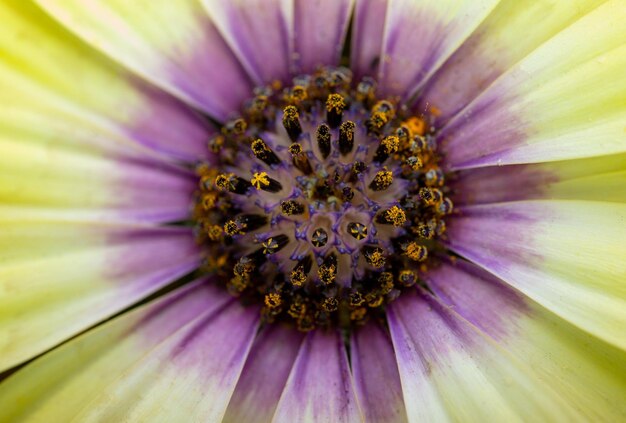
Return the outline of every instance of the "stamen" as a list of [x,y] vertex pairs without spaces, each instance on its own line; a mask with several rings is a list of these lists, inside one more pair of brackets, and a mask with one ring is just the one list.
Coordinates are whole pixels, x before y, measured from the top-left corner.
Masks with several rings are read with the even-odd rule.
[[307,276],[311,269],[312,265],[312,258],[308,255],[301,259],[290,274],[290,281],[294,286],[299,287],[303,286],[307,280]]
[[325,299],[322,304],[323,309],[327,312],[333,312],[337,310],[339,305],[339,301],[334,297],[330,297]]
[[216,177],[215,184],[217,188],[223,191],[229,191],[233,193],[242,195],[246,193],[251,186],[250,182],[249,182],[244,179],[234,175],[232,172],[228,174],[221,174]]
[[275,154],[263,140],[258,137],[251,145],[252,150],[255,156],[260,160],[270,165],[279,164],[280,160]]
[[385,161],[392,154],[398,151],[400,143],[398,136],[386,136],[381,142],[377,150],[373,160],[376,162],[381,163]]
[[329,254],[324,260],[322,264],[318,268],[318,277],[324,284],[329,285],[335,281],[337,273],[337,257],[333,254]]
[[268,307],[268,308],[273,309],[279,308],[281,306],[282,302],[281,296],[277,293],[270,293],[265,296],[264,304]]
[[292,142],[297,142],[298,139],[302,132],[302,129],[300,123],[298,109],[294,106],[291,105],[284,108],[282,122],[284,127]]
[[377,222],[385,224],[391,224],[397,227],[402,226],[406,221],[406,215],[403,209],[397,206],[394,206],[389,209],[385,211],[377,217]]
[[408,287],[412,286],[416,283],[418,279],[416,274],[415,272],[411,270],[405,269],[400,272],[398,279],[401,284],[406,287]]
[[298,215],[304,213],[305,207],[301,204],[294,200],[289,200],[281,202],[281,209],[282,213],[288,216],[294,215]]
[[356,126],[354,122],[350,121],[346,121],[340,125],[339,140],[339,147],[341,155],[345,155],[352,151],[354,143],[354,131]]
[[326,102],[327,118],[328,125],[332,128],[336,128],[341,124],[343,112],[346,106],[344,99],[341,95],[337,94],[330,94],[328,97]]
[[393,180],[393,173],[385,168],[377,173],[369,186],[371,190],[377,191],[381,191],[385,190],[392,184]]
[[292,155],[293,159],[293,163],[295,167],[302,171],[304,174],[308,174],[312,173],[312,169],[309,161],[307,156],[303,151],[302,146],[298,143],[294,143],[290,145],[289,150]]
[[331,147],[331,135],[329,126],[325,124],[322,124],[318,126],[316,134],[316,139],[321,153],[324,159],[328,157],[330,153]]
[[412,260],[417,261],[424,261],[427,257],[427,250],[425,246],[420,245],[415,242],[411,242],[404,246],[404,251],[407,256]]
[[386,260],[384,254],[384,252],[380,247],[366,246],[362,250],[362,254],[367,262],[374,267],[379,268],[384,266]]

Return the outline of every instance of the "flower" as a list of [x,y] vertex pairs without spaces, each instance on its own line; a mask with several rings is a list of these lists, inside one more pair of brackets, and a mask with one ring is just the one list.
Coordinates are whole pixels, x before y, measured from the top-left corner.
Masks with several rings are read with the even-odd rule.
[[[8,0],[0,4],[0,225],[0,372],[0,421],[270,421],[623,420],[626,385],[626,248],[626,101],[625,1],[283,0],[216,1]],[[283,255],[302,226],[313,231],[298,235],[307,247],[293,259]],[[354,251],[315,256],[317,250],[346,244],[355,241]],[[311,183],[311,195],[285,198],[279,193]],[[340,79],[316,92],[312,80],[301,75]],[[327,180],[317,175],[324,155],[334,160]],[[334,221],[319,224],[316,215],[329,220],[336,204],[348,204]],[[266,231],[267,225],[282,232],[248,239],[245,231]],[[264,100],[276,119],[250,112]],[[351,218],[344,227],[334,224],[359,211],[372,222]],[[265,216],[243,212],[271,201]],[[368,89],[359,91],[357,81],[373,81]],[[308,212],[313,217],[305,222],[290,220]],[[315,305],[313,318],[301,305]]]

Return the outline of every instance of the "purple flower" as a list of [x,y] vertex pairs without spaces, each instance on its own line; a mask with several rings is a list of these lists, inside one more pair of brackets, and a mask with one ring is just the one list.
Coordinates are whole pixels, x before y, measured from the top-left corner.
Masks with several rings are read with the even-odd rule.
[[247,0],[124,1],[120,0],[6,0],[0,9],[0,421],[416,422],[421,421],[621,421],[626,419],[626,28],[625,0]]

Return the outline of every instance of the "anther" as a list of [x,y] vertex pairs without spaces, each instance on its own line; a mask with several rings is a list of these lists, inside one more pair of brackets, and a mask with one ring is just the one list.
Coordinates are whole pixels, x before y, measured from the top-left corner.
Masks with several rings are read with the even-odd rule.
[[418,279],[416,274],[414,271],[405,269],[406,270],[403,270],[399,273],[398,280],[403,286],[408,287],[412,286],[416,283]]
[[223,232],[223,228],[219,225],[210,225],[209,227],[205,228],[205,231],[208,237],[211,241],[218,241],[222,239]]
[[424,152],[428,149],[428,145],[427,140],[423,137],[419,135],[415,135],[410,145],[410,149],[412,153],[416,154]]
[[450,214],[452,212],[453,208],[453,204],[449,197],[445,197],[441,202],[437,208],[437,212],[442,215]]
[[299,117],[298,110],[295,106],[290,105],[285,107],[283,115],[282,120],[283,125],[293,143],[296,142],[301,134],[302,130],[300,123]]
[[252,178],[250,182],[257,190],[263,190],[269,192],[275,193],[281,190],[282,186],[279,182],[268,176],[266,172],[260,172],[258,173],[254,173]]
[[394,135],[386,137],[382,139],[373,159],[373,161],[380,163],[384,162],[389,156],[398,151],[400,143],[398,137]]
[[383,170],[377,172],[374,178],[370,184],[369,188],[375,191],[382,191],[387,189],[392,184],[393,180],[393,175],[391,171],[387,170],[387,168],[383,168]]
[[367,168],[366,164],[361,161],[357,161],[352,164],[351,171],[349,181],[352,182],[356,182],[358,179],[358,175],[362,174]]
[[247,128],[247,124],[245,120],[240,118],[229,121],[222,128],[222,134],[227,135],[236,136],[244,134]]
[[317,228],[313,233],[311,237],[311,243],[316,247],[321,247],[325,246],[328,240],[328,236],[327,232],[323,229],[321,228]]
[[360,223],[356,222],[350,222],[347,226],[348,233],[353,237],[358,240],[361,240],[367,237],[367,227],[364,225]]
[[289,242],[289,238],[285,235],[281,234],[267,239],[262,243],[263,254],[273,254],[281,250]]
[[338,127],[341,123],[344,109],[345,109],[346,105],[344,98],[339,94],[330,94],[328,97],[326,102],[327,120],[328,125],[332,128]]
[[312,258],[308,255],[301,259],[291,272],[289,276],[289,280],[293,286],[300,287],[306,282],[308,273],[310,272],[312,265]]
[[415,242],[411,242],[403,246],[404,253],[412,260],[417,261],[424,261],[427,257],[427,248]]
[[324,159],[328,157],[330,153],[331,145],[331,135],[329,126],[325,124],[322,124],[317,127],[316,137],[319,149]]
[[254,258],[247,256],[245,256],[240,258],[238,262],[235,265],[233,269],[235,275],[241,277],[249,275],[256,269],[256,264]]
[[334,297],[330,297],[325,299],[322,303],[322,308],[327,312],[333,312],[337,310],[339,305],[339,301]]
[[384,251],[381,248],[372,246],[364,246],[361,252],[367,263],[371,265],[376,268],[379,268],[385,265],[386,260],[384,255]]
[[270,293],[265,295],[264,302],[267,307],[271,309],[275,309],[280,307],[282,303],[282,300],[280,294],[276,293]]
[[423,187],[419,190],[418,194],[421,200],[427,205],[431,206],[439,203],[443,199],[443,195],[439,189]]
[[393,274],[390,272],[381,272],[378,278],[378,282],[380,285],[380,290],[381,294],[385,295],[392,291],[394,287],[393,278]]
[[393,206],[377,216],[376,222],[384,224],[390,224],[394,226],[399,227],[403,225],[406,221],[406,215],[405,211],[401,208],[397,206]]
[[251,186],[250,182],[242,178],[237,176],[232,173],[227,174],[221,174],[216,177],[215,182],[216,187],[221,190],[225,191],[229,191],[233,193],[240,194],[245,194]]
[[337,259],[335,255],[331,253],[325,258],[323,262],[318,268],[318,277],[323,283],[327,285],[331,284],[335,281],[337,273]]
[[280,164],[280,159],[276,155],[262,139],[258,138],[252,142],[251,146],[253,153],[255,157],[269,165]]
[[304,86],[300,85],[296,85],[289,90],[287,97],[287,101],[293,104],[298,105],[307,100],[308,96],[307,90]]
[[435,235],[435,227],[432,225],[428,223],[419,223],[419,224],[410,230],[421,238],[426,239],[432,239]]
[[395,134],[397,137],[399,141],[400,146],[404,148],[408,147],[410,135],[410,130],[405,126],[401,126],[396,129],[396,133]]
[[444,176],[442,171],[438,168],[434,168],[427,171],[424,176],[426,185],[431,186],[442,186],[444,182]]
[[357,291],[355,292],[350,293],[348,300],[351,307],[358,307],[362,305],[365,301],[361,293]]
[[406,159],[404,163],[412,170],[415,171],[419,170],[423,165],[421,159],[415,156],[411,156]]
[[347,202],[351,202],[354,197],[354,191],[349,187],[344,187],[342,190],[342,199]]
[[374,101],[375,97],[376,83],[373,79],[369,78],[365,78],[357,85],[356,94],[356,100],[362,103],[367,107]]
[[304,213],[305,207],[301,204],[294,200],[289,200],[281,202],[281,210],[283,214],[289,216],[294,215],[298,215]]
[[309,161],[307,156],[304,152],[301,145],[298,143],[294,143],[290,145],[289,150],[293,158],[293,162],[294,166],[300,170],[305,174],[309,174],[312,173],[312,168]]
[[350,121],[345,121],[347,122],[342,123],[339,130],[339,149],[341,154],[345,155],[352,151],[354,144],[354,131],[356,126],[354,122]]

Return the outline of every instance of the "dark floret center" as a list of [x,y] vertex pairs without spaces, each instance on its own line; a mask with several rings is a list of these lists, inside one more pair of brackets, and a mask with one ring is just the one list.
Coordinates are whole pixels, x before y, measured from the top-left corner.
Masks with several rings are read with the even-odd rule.
[[262,316],[267,322],[289,321],[302,331],[329,326],[348,328],[380,314],[388,304],[419,281],[419,275],[428,268],[438,247],[437,239],[445,232],[444,218],[452,209],[431,128],[429,116],[415,115],[395,100],[377,98],[375,81],[367,78],[354,84],[350,71],[344,68],[321,68],[313,74],[296,77],[292,86],[282,88],[279,84],[257,89],[238,117],[225,124],[208,144],[219,165],[202,164],[197,168],[200,181],[194,211],[198,239],[204,247],[206,256],[205,271],[218,275],[228,290],[246,302],[262,304]]

